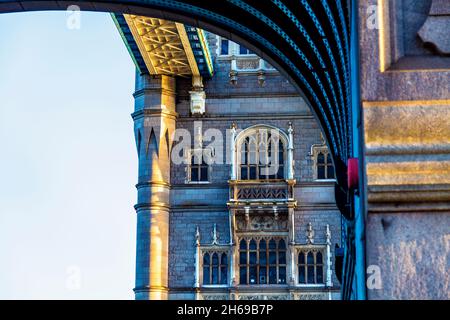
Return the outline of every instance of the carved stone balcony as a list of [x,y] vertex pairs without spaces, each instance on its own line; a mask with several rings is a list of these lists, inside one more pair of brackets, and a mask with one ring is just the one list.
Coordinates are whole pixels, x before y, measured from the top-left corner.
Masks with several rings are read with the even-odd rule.
[[276,72],[276,69],[264,60],[259,57],[255,55],[243,55],[239,56],[233,56],[231,66],[232,70],[236,71],[240,73],[253,73],[257,71]]
[[276,204],[279,205],[286,204],[284,205],[295,204],[294,195],[294,190],[295,180],[273,180],[255,181],[229,180],[230,192],[230,198],[229,205],[234,206],[242,206],[254,204],[261,205],[272,205]]

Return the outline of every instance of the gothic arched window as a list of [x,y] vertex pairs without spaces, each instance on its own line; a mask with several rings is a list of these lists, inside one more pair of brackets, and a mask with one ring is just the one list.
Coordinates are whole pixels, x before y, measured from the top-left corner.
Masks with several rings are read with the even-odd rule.
[[203,255],[203,285],[212,285],[227,284],[227,280],[228,260],[227,254],[223,252],[205,252]]
[[285,284],[286,284],[286,243],[284,239],[270,238],[266,238],[258,240],[253,238],[248,239],[242,239],[239,244],[239,274],[240,284],[247,285]]
[[314,163],[314,179],[319,180],[324,180],[335,179],[335,173],[334,166],[332,161],[331,156],[326,146],[313,146],[312,151]]
[[253,127],[241,132],[237,145],[238,170],[237,175],[239,180],[272,180],[285,178],[286,139],[282,133],[276,129],[268,127]]
[[323,256],[322,252],[315,250],[307,250],[303,251],[300,251],[298,255],[298,282],[301,284],[323,284],[324,282]]

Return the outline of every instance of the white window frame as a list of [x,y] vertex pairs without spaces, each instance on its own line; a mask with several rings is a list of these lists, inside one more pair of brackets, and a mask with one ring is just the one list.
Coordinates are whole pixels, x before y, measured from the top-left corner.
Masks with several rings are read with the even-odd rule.
[[[295,280],[295,287],[316,288],[326,288],[326,280],[327,270],[330,266],[327,265],[328,258],[327,255],[327,249],[326,245],[316,245],[310,244],[312,245],[299,245],[295,246],[294,251],[295,255],[294,262],[294,269],[295,273],[293,276]],[[309,251],[316,251],[321,252],[322,256],[322,279],[323,283],[316,283],[312,284],[306,283],[299,283],[299,262],[298,257],[301,252],[307,252]],[[307,264],[307,260],[305,260],[305,264]],[[316,262],[314,265],[316,269]],[[305,273],[305,277],[307,276]]]
[[[257,133],[260,130],[266,130],[269,132],[273,130],[277,131],[279,133],[279,137],[283,144],[283,178],[277,180],[286,180],[287,178],[288,165],[287,152],[288,143],[289,139],[285,132],[279,128],[272,126],[268,125],[258,124],[247,128],[239,132],[235,140],[235,153],[236,169],[235,175],[237,178],[237,180],[241,180],[241,151],[242,145],[247,137]],[[244,180],[247,181],[267,181],[265,180]]]
[[[317,161],[319,153],[323,153],[325,157],[325,161],[326,161],[327,155],[330,153],[328,148],[326,145],[322,144],[323,145],[313,145],[311,148],[311,157],[313,161],[313,180],[317,182],[332,182],[336,181],[336,178],[332,178],[320,179],[318,177],[318,161]],[[336,177],[335,167],[333,161],[332,164],[334,172],[334,176]],[[325,167],[325,174],[327,175],[328,164]]]
[[[200,246],[200,250],[199,273],[199,284],[201,288],[225,288],[229,287],[230,279],[230,270],[231,270],[230,266],[232,262],[231,258],[231,254],[229,246],[225,245],[216,245],[214,246]],[[221,255],[226,253],[227,257],[227,279],[225,284],[204,284],[204,271],[203,258],[207,252],[210,256],[210,263],[212,263],[212,254],[217,253]],[[219,257],[219,271],[218,269],[219,275],[220,278],[221,267],[220,269],[221,264],[221,260]]]
[[212,148],[206,148],[200,149],[196,148],[192,148],[187,151],[185,157],[186,155],[186,166],[185,170],[186,172],[186,176],[185,183],[188,184],[210,184],[211,182],[212,166],[211,164],[207,164],[207,173],[208,177],[207,181],[192,181],[191,178],[191,167],[192,163],[191,162],[192,157],[195,152],[202,152],[202,158],[204,155],[205,150],[210,150],[210,152],[213,152]]

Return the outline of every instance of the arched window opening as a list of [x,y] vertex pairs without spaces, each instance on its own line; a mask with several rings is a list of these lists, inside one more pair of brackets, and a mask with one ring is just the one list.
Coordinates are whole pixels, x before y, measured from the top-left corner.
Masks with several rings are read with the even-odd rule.
[[246,135],[245,131],[242,137],[238,142],[238,176],[240,180],[280,180],[285,178],[286,156],[286,142],[278,130],[270,128],[252,128]]

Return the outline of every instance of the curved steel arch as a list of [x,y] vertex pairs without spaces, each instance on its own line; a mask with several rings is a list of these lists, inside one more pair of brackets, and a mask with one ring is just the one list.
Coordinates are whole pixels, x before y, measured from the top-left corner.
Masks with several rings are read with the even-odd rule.
[[346,173],[346,163],[352,152],[352,145],[350,71],[349,22],[350,9],[348,0],[269,0],[265,1],[249,0],[206,1],[198,0],[102,0],[92,1],[78,0],[68,1],[26,0],[20,1],[0,0],[0,13],[39,10],[66,10],[69,5],[78,5],[82,10],[95,11],[102,11],[152,16],[181,22],[211,31],[243,44],[280,69],[297,86],[307,99],[322,128],[329,145],[335,164],[338,183],[342,189],[347,190]]

